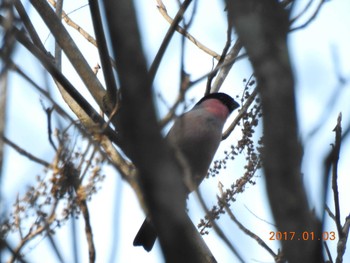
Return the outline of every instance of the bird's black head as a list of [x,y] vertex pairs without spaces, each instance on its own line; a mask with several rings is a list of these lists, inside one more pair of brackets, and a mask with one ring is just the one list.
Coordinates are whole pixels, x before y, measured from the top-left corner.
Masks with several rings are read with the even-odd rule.
[[208,99],[217,99],[221,101],[229,110],[230,113],[234,110],[239,107],[239,105],[233,98],[228,95],[227,94],[218,92],[219,93],[211,93],[203,97],[196,105],[200,104],[204,101]]

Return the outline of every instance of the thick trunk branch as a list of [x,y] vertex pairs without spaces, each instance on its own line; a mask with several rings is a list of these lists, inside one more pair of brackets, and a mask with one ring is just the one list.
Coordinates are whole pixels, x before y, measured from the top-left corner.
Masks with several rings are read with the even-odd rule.
[[139,177],[146,204],[159,236],[166,262],[213,262],[211,254],[203,253],[202,245],[206,243],[199,243],[194,233],[198,235],[185,211],[185,201],[186,195],[181,175],[182,169],[173,154],[160,132],[160,127],[156,118],[151,87],[151,78],[148,73],[142,47],[134,9],[133,2],[128,0],[114,1],[105,0],[104,3],[113,51],[116,58],[117,70],[121,88],[120,131],[123,141],[123,150],[133,161],[139,172]]
[[301,161],[302,149],[298,137],[298,128],[294,90],[294,80],[288,53],[287,40],[287,35],[289,28],[288,14],[277,1],[269,0],[264,1],[258,0],[236,0],[232,1],[226,1],[228,8],[229,15],[233,21],[236,31],[246,50],[254,69],[258,84],[258,89],[262,100],[264,140],[263,165],[267,184],[267,191],[273,214],[279,231],[294,231],[297,237],[293,240],[282,240],[283,252],[288,262],[321,262],[322,253],[320,241],[308,241],[298,240],[305,231],[314,233],[315,237],[320,237],[321,225],[309,209],[308,202],[301,175]]

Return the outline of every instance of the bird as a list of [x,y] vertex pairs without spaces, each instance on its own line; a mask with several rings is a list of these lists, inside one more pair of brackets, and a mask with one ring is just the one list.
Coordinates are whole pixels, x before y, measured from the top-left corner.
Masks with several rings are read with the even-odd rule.
[[[175,121],[172,127],[167,134],[166,139],[175,152],[179,152],[184,159],[189,169],[191,178],[190,183],[186,183],[184,177],[183,179],[187,188],[188,194],[196,189],[206,176],[210,165],[221,141],[222,137],[222,130],[227,119],[232,112],[239,107],[239,104],[230,96],[225,93],[215,92],[205,96],[198,101],[192,109],[178,117]],[[157,232],[150,219],[150,217],[146,217],[134,239],[133,246],[142,246],[148,253],[152,249],[157,237]]]

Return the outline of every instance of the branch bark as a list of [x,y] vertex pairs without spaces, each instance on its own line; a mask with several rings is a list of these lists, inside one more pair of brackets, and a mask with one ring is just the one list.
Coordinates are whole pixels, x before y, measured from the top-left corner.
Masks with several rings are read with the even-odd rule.
[[[300,235],[305,231],[314,233],[317,238],[321,230],[321,224],[310,211],[300,172],[302,149],[298,137],[298,125],[296,115],[294,88],[294,80],[288,53],[287,40],[287,35],[289,28],[288,14],[277,1],[269,0],[264,1],[256,0],[235,0],[226,2],[228,9],[228,14],[232,20],[237,33],[245,48],[252,64],[258,84],[258,90],[262,99],[264,140],[263,164],[266,180],[267,192],[273,214],[279,230],[288,232],[292,231]],[[293,240],[282,240],[283,253],[288,262],[322,262],[321,241],[302,241],[295,239]]]
[[58,43],[67,56],[73,66],[81,78],[84,83],[86,87],[92,95],[94,99],[101,108],[104,108],[103,99],[105,94],[105,90],[97,78],[94,74],[91,68],[75,43],[64,27],[60,22],[60,20],[54,12],[46,1],[30,0],[31,3],[38,12],[48,27]]
[[125,0],[117,1],[105,0],[104,4],[112,46],[116,60],[117,70],[121,89],[120,128],[120,132],[123,139],[123,150],[132,160],[138,169],[140,182],[148,210],[159,235],[160,242],[166,262],[215,262],[208,249],[204,250],[205,244],[201,239],[185,211],[185,199],[186,195],[181,175],[182,170],[173,153],[162,136],[155,112],[151,87],[152,78],[147,70],[145,58],[142,49],[141,41],[136,19],[133,1]]

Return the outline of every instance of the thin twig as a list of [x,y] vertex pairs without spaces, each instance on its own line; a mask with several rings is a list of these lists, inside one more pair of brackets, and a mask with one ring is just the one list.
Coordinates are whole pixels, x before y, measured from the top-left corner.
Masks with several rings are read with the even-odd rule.
[[330,252],[329,248],[326,242],[324,240],[324,245],[326,252],[326,253],[328,257],[328,261],[326,262],[333,263],[332,256]]
[[[18,73],[49,100],[53,105],[58,113],[69,120],[84,136],[90,138],[90,142],[94,144],[98,148],[99,143],[105,151],[99,151],[119,172],[121,176],[129,182],[131,186],[135,187],[136,184],[135,179],[134,172],[130,172],[134,170],[133,165],[125,160],[118,152],[113,145],[109,139],[104,136],[100,136],[98,142],[94,142],[89,136],[90,136],[81,126],[76,123],[72,118],[61,106],[56,103],[49,93],[38,85],[26,74],[16,65],[12,63],[11,68]],[[109,122],[106,122],[103,126],[102,130],[109,128]]]
[[[65,11],[62,10],[62,18],[66,23],[68,25],[77,30],[85,39],[96,47],[97,47],[97,43],[95,39],[86,31],[80,26],[73,21],[65,12]],[[52,0],[46,0],[54,7],[56,7],[56,1]]]
[[37,11],[46,25],[57,41],[72,65],[80,77],[83,82],[85,86],[91,94],[93,98],[99,106],[99,107],[103,107],[103,97],[105,94],[105,90],[98,78],[94,75],[92,70],[84,56],[70,35],[67,30],[60,22],[60,20],[53,11],[50,5],[45,1],[34,0],[30,0],[30,2]]
[[175,32],[176,28],[182,19],[185,12],[192,1],[193,0],[185,0],[181,5],[171,25],[168,30],[166,35],[163,40],[163,41],[149,70],[149,74],[151,82],[152,83],[154,79],[165,51],[169,44],[171,39]]
[[[303,24],[294,28],[290,29],[289,32],[293,32],[304,28],[306,27],[316,18],[320,11],[322,6],[323,6],[323,4],[328,0],[321,0],[321,1],[317,7],[317,8],[310,18]],[[294,21],[292,20],[292,22],[296,22]]]
[[36,221],[30,228],[26,236],[22,239],[18,245],[14,250],[11,259],[7,262],[12,263],[13,263],[21,256],[20,252],[25,245],[31,240],[35,237],[39,235],[44,231],[47,230],[47,225],[49,225],[53,223],[56,218],[56,210],[58,203],[58,199],[55,199],[55,200],[48,217],[47,218],[45,224],[38,226]]
[[[82,186],[81,182],[82,182],[79,176],[81,173],[80,167],[76,167],[72,162],[68,161],[64,166],[68,169],[63,169],[63,176],[70,178],[70,186],[69,196],[73,201],[75,194],[77,198],[77,203],[83,216],[85,224],[85,233],[87,241],[88,246],[89,258],[90,263],[95,263],[96,254],[95,245],[94,246],[93,236],[88,207],[87,204],[87,196],[85,191],[85,187]],[[70,157],[70,153],[66,155]],[[88,148],[91,146],[89,144]],[[71,169],[68,168],[71,167]]]
[[223,241],[237,258],[241,262],[245,262],[241,255],[240,254],[234,246],[229,240],[225,234],[220,227],[219,227],[211,213],[207,207],[202,196],[198,190],[196,190],[196,193],[202,207],[204,209],[207,216],[213,228],[216,233]]
[[[57,69],[61,71],[62,69],[62,49],[57,41],[55,41],[55,62]],[[62,14],[63,4],[63,0],[57,0],[56,8],[55,12],[58,18],[59,18],[59,22],[61,23]]]
[[[92,134],[89,134],[79,125],[76,122],[60,105],[58,105],[47,91],[43,89],[37,84],[15,64],[12,64],[10,67],[18,73],[49,100],[54,106],[56,111],[61,115],[69,120],[85,137],[90,138],[90,142],[94,144],[97,149],[99,144],[104,148],[105,152],[101,151],[100,152],[119,172],[125,180],[126,179],[131,185],[135,185],[134,179],[131,178],[135,177],[130,175],[133,174],[129,171],[135,170],[134,169],[133,165],[125,160],[118,152],[114,147],[110,140],[103,136],[100,136],[99,141],[95,143],[89,136]],[[109,128],[109,121],[103,125],[102,131]]]
[[[227,204],[226,203],[224,204],[225,210],[230,217],[237,225],[242,231],[252,238],[257,241],[257,243],[263,247],[268,253],[272,255],[276,262],[279,256],[258,236],[249,230],[242,224],[240,223],[229,208]],[[220,182],[219,186],[219,190],[222,197],[221,198],[226,198],[223,190],[223,186]],[[220,199],[220,198],[219,196],[218,199]]]
[[57,148],[52,138],[52,130],[51,119],[52,113],[54,109],[54,107],[49,107],[45,109],[45,111],[47,115],[48,138],[51,145],[56,152],[57,152]]
[[167,124],[168,124],[170,120],[172,120],[175,115],[175,112],[178,106],[184,99],[185,90],[183,90],[181,89],[176,100],[171,107],[166,115],[159,121],[160,127],[162,127],[162,128]]
[[[181,40],[181,45],[180,64],[180,68],[181,72],[180,79],[181,77],[180,83],[179,92],[184,94],[185,92],[183,91],[187,90],[190,82],[190,76],[185,71],[185,42],[186,38],[185,35],[182,35]],[[197,4],[198,2],[199,1],[195,0],[190,18],[188,22],[186,22],[185,18],[183,18],[184,28],[185,31],[188,31],[194,19],[197,8]]]
[[207,73],[193,81],[190,82],[189,87],[194,85],[208,77],[213,72],[219,71],[220,69],[232,64],[233,63],[239,60],[247,57],[247,55],[245,52],[244,54],[233,57],[224,62],[224,63],[213,70]]
[[252,211],[245,205],[243,206],[255,217],[261,221],[276,228],[277,228],[276,224],[270,222],[262,218],[257,215]]
[[[16,65],[14,64],[10,67],[18,73],[49,100],[53,105],[58,113],[69,120],[80,132],[85,137],[89,138],[90,142],[94,144],[98,149],[98,143],[103,147],[104,151],[99,150],[101,154],[118,170],[122,177],[128,181],[132,187],[136,185],[134,176],[132,176],[130,171],[134,169],[131,163],[127,162],[118,152],[114,147],[110,140],[103,136],[100,136],[98,142],[95,142],[91,139],[89,134],[79,125],[74,121],[70,115],[66,113],[64,109],[54,101],[50,94],[39,86],[26,74]],[[102,132],[104,129],[109,127],[107,122],[103,127]]]
[[332,220],[336,221],[335,216],[326,203],[325,208],[326,212],[327,212],[331,219],[334,219]]
[[[90,153],[90,158],[86,161],[86,158],[84,157],[82,157],[82,162],[83,160],[85,164],[86,163],[86,165],[84,169],[81,173],[80,178],[80,182],[82,182],[88,171],[92,163],[93,159],[94,158],[97,151],[97,150],[94,146],[94,150],[93,148],[91,155]],[[87,146],[87,150],[89,149],[91,144],[90,144],[88,148]],[[87,154],[87,151],[86,152]]]
[[[89,262],[91,263],[95,262],[96,253],[94,244],[93,239],[92,227],[91,226],[89,212],[86,200],[84,198],[83,200],[79,200],[79,206],[82,212],[85,223],[85,233],[88,244],[89,256]],[[79,199],[81,198],[78,195]]]
[[246,102],[240,109],[238,114],[231,124],[225,131],[222,136],[223,141],[224,140],[229,136],[241,119],[248,109],[255,99],[258,93],[257,88],[255,88],[246,101]]
[[305,14],[310,7],[313,2],[314,2],[313,0],[309,0],[309,1],[300,13],[290,20],[290,24],[292,24],[297,20],[303,15]]
[[50,231],[50,226],[44,219],[44,223],[46,227],[46,234],[49,240],[50,246],[51,244],[53,251],[54,249],[55,254],[57,257],[59,261],[59,262],[64,263],[64,261],[61,253],[58,247],[57,246],[52,233]]
[[43,51],[47,51],[46,50],[40,39],[39,35],[37,33],[33,24],[32,24],[30,19],[21,1],[19,0],[15,0],[14,3],[16,9],[19,15],[21,20],[25,27],[31,39],[36,46]]
[[217,92],[221,87],[223,83],[230,71],[234,63],[240,59],[240,55],[239,57],[238,55],[242,48],[242,44],[238,38],[232,48],[225,57],[225,58],[222,64],[218,66],[220,70],[216,78],[215,79],[214,83],[211,88],[212,92]]
[[[183,35],[187,38],[200,49],[204,51],[206,53],[218,60],[220,59],[220,55],[214,51],[210,49],[204,45],[194,37],[185,29],[180,26],[176,26],[176,31]],[[167,10],[165,6],[161,0],[157,0],[157,7],[162,16],[166,19],[166,21],[172,24],[174,20],[168,15]]]
[[[84,137],[89,138],[90,143],[93,143],[98,149],[98,143],[104,148],[105,152],[100,150],[100,152],[113,166],[117,168],[117,169],[123,177],[123,178],[128,180],[129,173],[130,169],[130,164],[125,161],[124,159],[117,151],[110,142],[107,144],[108,139],[106,137],[100,136],[100,141],[94,142],[90,137],[91,134],[89,134],[79,125],[76,122],[60,105],[58,105],[47,91],[43,89],[37,84],[15,64],[11,64],[11,69],[15,70],[19,74],[50,101],[57,112],[62,116],[70,121],[79,131]],[[110,127],[108,121],[103,127],[103,131],[106,127]]]
[[337,254],[336,263],[340,263],[343,262],[343,257],[345,253],[346,249],[347,242],[349,233],[350,225],[350,215],[348,215],[342,228],[342,235],[339,239],[337,246]]
[[53,106],[58,113],[63,117],[67,119],[72,123],[74,123],[74,121],[70,115],[58,104],[56,102],[51,96],[49,92],[48,92],[42,88],[29,77],[19,66],[12,62],[11,69],[15,72],[17,73],[27,81],[37,90],[49,100],[53,105]]
[[[21,220],[22,222],[20,215],[17,213],[15,213],[14,216],[14,220],[15,224],[18,229],[19,235],[22,240],[24,237],[23,232],[21,226]],[[16,199],[16,203],[15,203],[17,211],[20,211],[20,206],[19,193],[17,193]]]
[[[2,138],[4,134],[6,122],[6,103],[8,98],[7,94],[8,82],[8,72],[7,70],[1,73],[0,74],[0,183],[1,185],[2,177],[2,171],[4,156],[4,142]],[[0,186],[0,199],[1,197],[1,188]]]
[[[41,52],[38,48],[34,46],[26,36],[19,31],[17,31],[17,37],[18,41],[26,47],[32,54],[38,58],[38,59],[55,80],[56,80],[60,83],[65,90],[74,100],[80,108],[79,112],[75,112],[84,124],[85,121],[91,120],[98,126],[102,127],[105,123],[103,119],[90,104],[76,89],[61,72],[59,72],[55,66],[51,62],[47,56]],[[117,135],[114,130],[111,129],[111,127],[107,127],[104,129],[105,133],[114,143],[119,144],[120,142]]]
[[[226,56],[231,45],[232,26],[232,25],[228,19],[228,24],[226,42],[224,47],[220,58],[216,67],[217,68],[222,64],[223,64],[226,58]],[[209,94],[212,89],[212,84],[211,86],[212,81],[217,74],[218,71],[212,71],[212,74],[209,75],[208,78],[206,86],[206,90],[204,95],[205,95]],[[216,90],[219,90],[219,86],[218,89]]]
[[343,114],[339,113],[337,121],[337,124],[333,131],[335,131],[335,143],[333,151],[332,170],[332,187],[334,199],[335,209],[335,220],[338,232],[340,238],[343,236],[340,215],[340,213],[339,196],[337,178],[338,178],[338,164],[341,145],[341,141],[342,127],[341,128],[342,115]]
[[92,18],[93,25],[98,47],[99,54],[103,70],[104,78],[106,82],[106,87],[107,91],[104,100],[105,104],[104,111],[110,112],[114,108],[117,101],[117,86],[112,68],[109,59],[109,55],[108,48],[106,40],[102,23],[101,15],[100,13],[99,2],[95,0],[89,0],[90,11]]
[[[62,18],[65,22],[66,24],[70,26],[74,29],[78,31],[81,35],[83,37],[89,42],[96,47],[98,47],[98,46],[97,42],[93,36],[92,36],[85,30],[79,25],[72,20],[69,16],[70,12],[68,14],[63,11],[62,12]],[[116,66],[116,64],[113,58],[111,57],[109,57],[111,65],[115,68]],[[54,7],[56,6],[56,2],[53,0],[46,0]],[[74,11],[81,9],[79,8],[75,10]],[[85,7],[85,4],[84,6],[81,7]]]
[[2,248],[6,247],[12,255],[13,256],[15,256],[16,255],[16,260],[17,260],[22,263],[26,263],[28,262],[24,260],[22,255],[18,254],[17,255],[16,254],[15,250],[4,240],[2,240],[0,241],[4,243],[1,243],[2,247]]
[[40,164],[46,167],[51,167],[51,164],[33,155],[22,148],[13,142],[3,135],[3,138],[4,142],[10,146],[20,154],[26,157],[32,161]]

